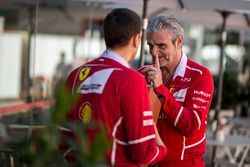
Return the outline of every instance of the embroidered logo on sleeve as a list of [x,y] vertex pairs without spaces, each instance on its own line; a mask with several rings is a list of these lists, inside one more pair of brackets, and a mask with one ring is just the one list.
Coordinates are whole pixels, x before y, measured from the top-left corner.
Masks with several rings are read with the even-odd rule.
[[171,93],[173,94],[175,90],[175,88],[171,87],[170,90]]
[[181,78],[181,81],[184,82],[190,82],[191,80],[191,78]]
[[89,123],[91,121],[92,117],[92,109],[91,105],[87,102],[85,103],[81,106],[81,107],[79,111],[79,116],[83,123]]
[[88,75],[90,71],[90,68],[88,67],[84,68],[83,67],[80,71],[79,76],[80,81],[83,81]]
[[186,96],[187,88],[183,88],[185,89],[181,89],[174,93],[173,96],[175,97],[176,101],[184,102]]
[[203,91],[194,90],[194,94],[199,95],[210,98],[211,96],[211,94],[209,93],[207,93]]
[[196,109],[206,109],[206,105],[201,105],[193,104],[193,107]]
[[86,79],[80,83],[79,87],[77,89],[77,93],[87,94],[88,93],[95,93],[102,94],[104,88],[106,84],[106,83],[114,70],[117,70],[114,68],[108,68],[110,69],[106,69],[98,71],[94,73]]

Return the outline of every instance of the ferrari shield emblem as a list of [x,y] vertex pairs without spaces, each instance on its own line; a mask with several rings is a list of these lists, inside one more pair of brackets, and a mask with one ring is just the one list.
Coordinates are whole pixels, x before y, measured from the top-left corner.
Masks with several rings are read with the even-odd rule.
[[89,123],[91,121],[92,115],[92,110],[91,106],[87,103],[83,104],[83,105],[80,112],[80,118],[81,118],[83,123]]
[[90,68],[83,68],[80,70],[79,77],[80,81],[83,81],[88,75],[90,71]]
[[173,93],[175,89],[174,88],[170,88],[170,91],[173,95]]

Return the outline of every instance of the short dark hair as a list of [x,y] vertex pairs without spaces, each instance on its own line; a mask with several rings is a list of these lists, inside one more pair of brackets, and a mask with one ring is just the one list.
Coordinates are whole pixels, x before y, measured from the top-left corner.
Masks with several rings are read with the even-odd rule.
[[104,21],[104,37],[106,45],[109,48],[114,48],[126,46],[131,38],[135,35],[139,33],[140,33],[142,27],[141,19],[138,14],[131,10],[126,8],[119,8],[111,11],[106,17]]

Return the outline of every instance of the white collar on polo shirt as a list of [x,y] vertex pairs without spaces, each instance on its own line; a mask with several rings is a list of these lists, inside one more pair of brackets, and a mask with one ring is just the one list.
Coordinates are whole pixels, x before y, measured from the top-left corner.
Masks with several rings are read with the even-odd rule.
[[121,56],[114,52],[110,50],[105,50],[101,56],[102,57],[108,58],[116,61],[124,66],[128,68],[130,68],[129,64],[127,64],[129,63],[125,61]]
[[174,79],[178,76],[184,77],[185,72],[187,64],[187,58],[186,54],[182,52],[182,57],[177,67],[173,76],[173,80]]

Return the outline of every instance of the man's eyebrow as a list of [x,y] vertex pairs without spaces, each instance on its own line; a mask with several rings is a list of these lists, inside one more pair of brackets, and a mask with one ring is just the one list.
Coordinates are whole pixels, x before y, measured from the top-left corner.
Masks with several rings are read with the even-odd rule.
[[156,43],[154,44],[147,42],[148,45],[155,45],[159,46],[162,45],[166,45],[163,43]]
[[154,44],[157,45],[165,45],[165,43],[157,43],[159,44]]

